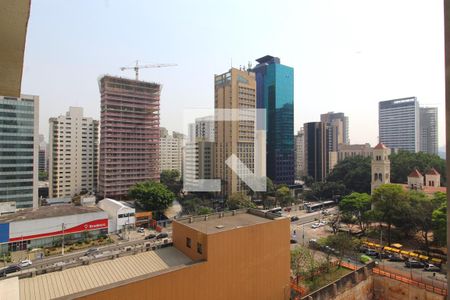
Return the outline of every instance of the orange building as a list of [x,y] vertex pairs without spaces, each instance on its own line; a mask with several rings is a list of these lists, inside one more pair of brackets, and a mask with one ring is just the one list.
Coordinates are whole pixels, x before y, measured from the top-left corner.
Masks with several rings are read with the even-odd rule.
[[200,300],[221,299],[225,300],[270,299],[290,299],[290,268],[289,219],[251,209],[182,219],[173,222],[173,246],[90,264],[19,280],[18,289],[19,299],[45,299],[62,297],[88,299],[166,299]]

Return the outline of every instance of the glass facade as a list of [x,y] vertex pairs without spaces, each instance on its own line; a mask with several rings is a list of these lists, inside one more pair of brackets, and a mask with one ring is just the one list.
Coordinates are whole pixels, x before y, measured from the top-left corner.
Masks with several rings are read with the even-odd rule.
[[30,99],[22,98],[18,99],[14,98],[0,97],[0,202],[16,201],[16,208],[24,208],[33,206],[34,189],[34,165],[35,131],[35,104],[34,97]]
[[270,56],[266,56],[257,60],[259,64],[253,69],[256,74],[257,92],[257,108],[266,108],[267,129],[266,156],[266,174],[274,183],[279,184],[283,183],[289,185],[294,183],[295,175],[294,138],[294,72],[293,68],[281,64],[278,58]]

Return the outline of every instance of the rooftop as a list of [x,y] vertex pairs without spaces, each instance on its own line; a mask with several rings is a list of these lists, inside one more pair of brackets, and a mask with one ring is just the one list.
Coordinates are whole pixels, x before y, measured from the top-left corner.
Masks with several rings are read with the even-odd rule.
[[414,169],[408,176],[408,177],[412,177],[417,178],[423,177],[421,173],[416,169]]
[[378,149],[376,150],[383,149],[387,149],[387,148],[384,144],[380,142],[379,144],[374,147],[374,149]]
[[253,209],[242,210],[232,211],[224,213],[219,213],[207,216],[200,216],[189,218],[180,219],[176,221],[184,224],[193,229],[206,234],[211,234],[243,227],[270,222],[274,219],[283,218],[276,215]]
[[140,280],[149,277],[158,275],[163,272],[179,268],[192,263],[192,260],[186,256],[174,247],[168,247],[151,251],[143,252],[135,255],[131,255],[82,266],[67,269],[62,271],[45,274],[19,280],[20,300],[45,299],[50,299],[62,297],[76,298],[84,295],[79,293],[87,293],[107,289],[126,281]]
[[26,209],[20,210],[15,213],[0,216],[0,223],[7,223],[17,221],[57,217],[76,214],[90,213],[97,212],[101,212],[102,210],[96,207],[91,207],[68,205],[59,205],[57,206],[42,206],[36,209]]
[[439,171],[438,173],[436,169],[432,168],[425,174],[428,175],[440,175],[440,174]]

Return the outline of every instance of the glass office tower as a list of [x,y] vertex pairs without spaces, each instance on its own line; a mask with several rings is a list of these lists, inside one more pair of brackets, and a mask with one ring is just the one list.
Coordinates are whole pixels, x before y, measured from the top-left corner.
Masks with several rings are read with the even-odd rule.
[[38,204],[38,152],[39,142],[38,138],[39,100],[39,96],[28,96],[22,95],[20,98],[0,96],[0,203],[5,202],[10,202],[18,208],[37,208]]
[[295,176],[294,139],[294,72],[293,68],[280,64],[280,58],[267,55],[256,60],[259,64],[252,70],[256,73],[257,93],[257,108],[266,108],[267,129],[266,158],[266,174],[274,183],[279,184],[283,183],[289,185],[294,183]]

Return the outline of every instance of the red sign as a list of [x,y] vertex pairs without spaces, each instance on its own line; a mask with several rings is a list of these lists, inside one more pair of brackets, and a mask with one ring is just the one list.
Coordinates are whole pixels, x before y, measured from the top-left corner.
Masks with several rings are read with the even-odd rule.
[[[100,219],[92,221],[85,223],[83,223],[74,227],[64,229],[64,234],[69,234],[76,233],[93,230],[106,229],[108,228],[108,219]],[[63,231],[61,227],[61,230],[57,231],[31,235],[12,238],[9,239],[9,242],[13,242],[18,241],[34,239],[62,235]]]

